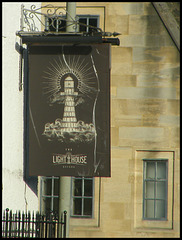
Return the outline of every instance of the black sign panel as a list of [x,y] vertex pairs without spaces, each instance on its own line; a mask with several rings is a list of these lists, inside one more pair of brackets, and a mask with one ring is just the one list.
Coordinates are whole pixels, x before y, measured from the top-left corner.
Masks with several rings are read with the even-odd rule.
[[42,176],[110,176],[110,44],[94,44],[92,45],[72,45],[50,46],[38,46],[32,45],[28,47],[28,57],[29,73],[27,89],[28,89],[28,137],[28,149],[29,175]]

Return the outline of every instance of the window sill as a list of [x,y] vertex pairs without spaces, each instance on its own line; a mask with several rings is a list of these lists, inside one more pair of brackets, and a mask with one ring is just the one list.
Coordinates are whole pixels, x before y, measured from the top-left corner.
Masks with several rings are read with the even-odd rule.
[[79,216],[73,215],[75,216],[70,216],[70,218],[84,219],[92,219],[94,217],[90,216],[81,216],[77,215]]
[[147,219],[143,218],[143,221],[158,221],[156,222],[160,221],[158,222],[163,221],[163,222],[166,221],[168,220],[166,218],[160,219],[154,219],[150,218],[152,219],[147,218],[149,219],[145,218]]

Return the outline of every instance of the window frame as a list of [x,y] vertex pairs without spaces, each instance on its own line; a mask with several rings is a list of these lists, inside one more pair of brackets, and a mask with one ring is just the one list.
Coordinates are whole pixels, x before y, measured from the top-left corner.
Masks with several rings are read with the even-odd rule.
[[[84,15],[78,14],[77,16],[79,21],[80,18],[86,18],[87,22],[86,24],[89,25],[89,20],[92,19],[97,19],[97,26],[95,27],[99,28],[100,22],[100,16],[98,15],[94,15],[88,14]],[[89,31],[89,26],[86,26],[86,30],[87,34],[89,32],[88,29]],[[78,31],[79,33],[79,28]]]
[[[76,16],[79,22],[80,17],[81,18],[86,18],[87,21],[86,22],[87,25],[89,25],[89,20],[92,19],[97,19],[97,26],[95,27],[99,28],[100,20],[100,16],[98,15],[84,14],[86,15],[81,14],[77,14]],[[46,15],[45,20],[45,31],[55,32],[58,33],[59,31],[59,28],[57,24],[59,21],[58,19],[52,20],[54,21],[56,20],[57,21],[55,30],[53,31],[50,30],[50,26],[53,24],[50,25],[49,23],[49,19],[50,19],[52,18],[48,18]],[[89,26],[85,26],[86,28],[86,32],[83,33],[89,33]],[[66,15],[62,16],[61,14],[60,16],[61,18],[65,18],[65,20],[60,20],[62,21],[66,21]],[[77,28],[76,31],[76,32],[80,32],[79,29],[79,23]],[[65,32],[65,30],[61,31],[60,32]],[[58,16],[57,16],[58,18],[60,17]],[[64,30],[64,27],[63,28]]]
[[[171,149],[154,149],[142,148],[142,146],[140,147],[134,147],[134,179],[133,183],[134,191],[134,212],[133,216],[134,224],[134,228],[137,232],[141,232],[141,230],[145,232],[149,231],[153,231],[165,229],[171,230],[173,229],[174,219],[174,171],[175,157],[175,153],[176,152]],[[167,188],[168,195],[167,214],[167,220],[165,221],[155,220],[144,220],[143,217],[143,159],[168,159],[168,190]]]
[[[90,219],[94,218],[94,193],[95,189],[94,185],[94,179],[95,181],[94,177],[72,177],[71,182],[71,196],[70,217],[75,218],[86,219]],[[74,189],[73,188],[74,184],[73,183],[74,179],[82,179],[82,187],[83,191],[82,192],[82,196],[73,196]],[[83,214],[84,210],[84,199],[92,199],[92,214],[90,215],[85,215]],[[73,202],[75,198],[80,199],[81,199],[82,204],[81,207],[81,215],[77,215],[73,213]],[[87,180],[92,180],[92,196],[84,196],[84,181]]]
[[[40,179],[40,213],[46,213],[46,209],[43,209],[43,200],[44,198],[51,199],[51,207],[50,211],[52,212],[56,212],[54,210],[54,199],[57,198],[58,198],[58,215],[59,213],[59,195],[60,195],[58,191],[58,195],[55,195],[54,192],[54,185],[55,181],[53,180],[58,179],[58,184],[59,182],[59,177],[51,176],[47,177],[49,176],[41,176]],[[48,180],[46,179],[51,179],[51,195],[44,194],[43,192],[44,190],[43,191],[44,185],[44,180]],[[59,189],[59,186],[58,187]]]
[[[167,214],[168,196],[168,159],[143,159],[143,220],[152,220],[167,221],[167,217],[168,213]],[[165,202],[165,217],[160,218],[156,217],[156,201],[161,199],[156,197],[156,186],[158,182],[165,182],[165,189],[166,187],[165,195],[165,199],[163,199]],[[146,200],[154,200],[154,218],[149,217],[145,217],[145,204]],[[146,179],[146,171],[147,169],[146,164],[147,162],[151,162],[155,163],[155,178],[153,179]],[[165,170],[166,172],[166,178],[164,179],[157,179],[157,164],[160,162],[165,162],[166,164]],[[148,182],[154,182],[154,196],[153,198],[149,198],[145,197],[145,189],[146,191],[145,183]]]

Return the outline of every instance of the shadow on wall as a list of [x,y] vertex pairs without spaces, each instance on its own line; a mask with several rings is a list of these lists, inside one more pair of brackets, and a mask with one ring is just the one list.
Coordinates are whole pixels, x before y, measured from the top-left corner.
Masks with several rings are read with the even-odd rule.
[[29,187],[36,195],[37,197],[38,195],[37,189],[38,181],[38,177],[30,176],[29,177],[25,177],[24,180],[25,182]]

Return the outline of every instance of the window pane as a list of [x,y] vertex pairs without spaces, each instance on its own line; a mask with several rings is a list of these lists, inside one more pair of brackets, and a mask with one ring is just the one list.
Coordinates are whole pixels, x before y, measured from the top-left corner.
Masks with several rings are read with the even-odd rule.
[[145,218],[154,218],[154,200],[145,200]]
[[84,199],[84,215],[90,215],[91,217],[92,213],[92,198],[88,198],[90,199]]
[[166,182],[156,182],[156,198],[163,199],[167,198],[166,197]]
[[53,211],[57,213],[59,213],[59,198],[54,198],[54,202]]
[[80,198],[74,198],[73,201],[73,214],[76,215],[81,215],[82,213],[81,208],[82,210],[81,206],[82,208],[82,199]]
[[145,198],[154,198],[155,196],[154,195],[154,191],[155,183],[153,182],[146,181],[145,184]]
[[50,213],[51,209],[52,211],[51,206],[51,198],[45,198],[45,213]]
[[84,182],[84,196],[92,196],[92,180],[89,180],[85,179]]
[[44,188],[43,195],[51,195],[52,189],[52,179],[45,179],[44,182]]
[[54,195],[59,196],[59,179],[54,179]]
[[73,185],[74,189],[74,196],[82,196],[82,179],[74,179],[74,187]]
[[[90,18],[89,21],[89,25],[96,27],[97,27],[97,19],[95,18]],[[89,28],[89,32],[96,32],[97,30],[93,28]]]
[[[79,32],[86,32],[87,27],[82,25],[79,25],[80,29],[79,27]],[[82,23],[87,24],[87,19],[85,18],[80,18],[79,21],[79,23]]]
[[156,200],[156,213],[155,211],[156,218],[165,218],[166,217],[165,214],[165,201],[160,200]]
[[157,179],[166,179],[166,162],[158,162],[157,165]]
[[155,179],[155,162],[146,162],[146,179]]

